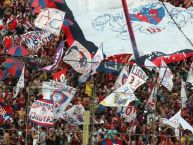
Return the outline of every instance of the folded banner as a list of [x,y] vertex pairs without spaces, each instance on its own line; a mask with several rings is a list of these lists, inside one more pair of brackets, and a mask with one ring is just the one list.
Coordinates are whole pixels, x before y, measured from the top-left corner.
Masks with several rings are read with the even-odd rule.
[[50,127],[52,127],[54,125],[53,122],[54,121],[53,118],[54,106],[52,102],[51,101],[41,100],[37,100],[32,104],[29,114],[29,118],[32,122],[37,124],[41,126]]
[[171,71],[162,59],[161,62],[159,73],[158,83],[160,83],[170,91],[172,90],[173,86],[173,75]]
[[62,116],[59,116],[70,124],[74,125],[78,125],[83,124],[84,118],[83,120],[83,115],[85,110],[83,106],[81,105],[75,105],[69,109],[65,111],[65,114],[64,112]]
[[49,8],[45,8],[47,9],[43,9],[41,13],[39,14],[35,20],[35,26],[38,28],[49,31],[49,32],[58,36],[59,36],[61,28],[62,28],[63,23],[65,15],[65,12],[61,11],[57,9]]
[[127,82],[130,86],[131,90],[134,91],[140,86],[144,83],[145,83],[148,77],[146,74],[139,66],[135,65],[134,65],[131,70],[129,76],[127,80]]
[[54,102],[54,118],[57,119],[62,112],[65,111],[66,108],[72,99],[75,94],[77,90],[77,89],[74,88],[66,85],[66,84],[51,80],[50,82],[43,82],[42,89],[44,99],[53,100]]
[[115,89],[117,89],[122,86],[127,82],[129,75],[129,66],[125,66],[122,70],[116,81],[114,85]]
[[126,84],[117,89],[104,99],[100,104],[104,106],[114,107],[123,106],[128,106],[129,103],[135,100],[137,100],[137,99],[134,94],[132,90],[131,89],[129,84]]
[[[192,52],[193,48],[191,45],[174,23],[169,14],[171,14],[178,25],[188,38],[193,41],[193,34],[188,30],[193,30],[192,17],[193,19],[192,7],[188,9],[181,8],[175,7],[168,3],[165,4],[168,10],[168,13],[162,3],[157,1],[146,4],[140,4],[143,2],[141,1],[130,10],[130,16],[137,44],[140,49],[140,56],[145,55],[145,58],[149,57],[150,60],[153,60],[159,57],[174,54],[185,54],[183,58],[190,52]],[[103,42],[104,54],[108,57],[117,54],[133,54],[131,43],[129,39],[123,10],[120,6],[118,7],[109,7],[109,3],[102,4],[96,0],[91,2],[102,6],[97,9],[90,9],[91,4],[83,0],[66,0],[66,4],[65,11],[68,18],[74,22],[75,26],[70,29],[73,35],[76,40],[78,39],[78,32],[82,31],[83,35],[87,41],[92,42],[97,46],[100,46],[101,42]],[[177,55],[171,59],[167,62],[178,61],[182,58]],[[101,7],[106,7],[106,9],[101,10]],[[79,1],[82,1],[82,5],[80,5]],[[121,1],[118,1],[119,5],[121,5]],[[78,31],[74,30],[78,29]]]
[[59,46],[57,48],[56,52],[54,56],[54,63],[52,65],[44,67],[43,69],[42,67],[42,70],[49,71],[53,71],[53,70],[57,68],[55,67],[57,67],[59,63],[62,58],[64,51],[64,41],[60,42]]
[[67,68],[65,68],[53,74],[53,80],[58,81],[64,83],[68,82],[67,81],[65,78],[67,70]]
[[37,52],[42,44],[49,42],[51,40],[51,36],[49,32],[47,31],[43,30],[41,31],[33,31],[26,33],[22,35],[21,36],[22,40],[27,46],[30,51]]
[[89,70],[91,66],[91,56],[88,50],[78,42],[76,41],[74,41],[74,42],[67,52],[66,53],[64,57],[63,56],[63,61],[68,64],[72,66],[73,68],[73,69],[82,74],[84,74],[86,70]]

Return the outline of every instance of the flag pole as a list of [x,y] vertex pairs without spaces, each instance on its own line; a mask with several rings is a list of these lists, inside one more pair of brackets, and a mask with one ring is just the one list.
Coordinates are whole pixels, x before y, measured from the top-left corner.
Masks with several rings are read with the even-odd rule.
[[122,0],[122,4],[126,20],[126,22],[130,38],[130,39],[132,46],[133,51],[136,62],[136,64],[141,65],[140,57],[139,54],[136,41],[135,38],[134,32],[133,29],[131,22],[131,21],[128,8],[127,2],[126,0]]

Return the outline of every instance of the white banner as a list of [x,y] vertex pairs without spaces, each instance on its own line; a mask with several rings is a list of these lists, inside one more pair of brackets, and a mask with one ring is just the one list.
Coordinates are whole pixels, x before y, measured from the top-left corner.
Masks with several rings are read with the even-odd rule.
[[86,70],[89,70],[91,66],[91,56],[88,50],[78,42],[76,41],[74,41],[74,42],[70,48],[68,50],[63,58],[63,61],[68,64],[72,66],[76,71],[82,74],[84,74]]
[[[130,10],[130,16],[138,48],[140,48],[140,57],[143,54],[152,54],[155,52],[154,54],[170,54],[178,52],[187,49],[192,50],[193,48],[191,45],[177,27],[171,18],[169,14],[171,14],[178,25],[186,35],[189,39],[193,41],[193,33],[189,30],[193,30],[193,25],[192,21],[193,15],[193,8],[186,9],[178,7],[175,7],[168,3],[165,3],[167,8],[169,12],[164,7],[161,2],[154,2],[143,5],[141,0],[138,4]],[[76,0],[66,0],[67,5],[73,13],[74,18],[78,24],[84,35],[87,40],[94,43],[96,46],[100,46],[101,42],[103,42],[104,49],[104,53],[107,57],[112,56],[116,54],[133,54],[132,47],[128,32],[125,18],[122,6],[121,5],[121,1],[117,1],[115,5],[112,5],[116,2],[111,2],[109,3],[101,1],[92,1],[88,2],[83,0],[82,1],[85,4],[79,5],[78,4],[81,0],[78,0],[79,2],[75,2]],[[129,7],[133,5],[128,4],[128,8]],[[117,4],[119,2],[119,7]],[[99,5],[96,7],[94,6]]]
[[37,52],[42,44],[43,44],[50,41],[51,40],[51,36],[49,32],[44,30],[40,31],[33,31],[26,33],[22,35],[21,36],[22,40],[27,46],[30,51]]
[[146,104],[145,108],[148,107],[154,110],[156,106],[155,102],[156,103],[155,97],[156,98],[155,94],[156,96],[157,94],[157,87],[154,87],[151,92],[150,96]]
[[181,78],[181,98],[182,108],[186,106],[186,103],[188,100],[186,93],[186,92],[185,88],[186,84]]
[[131,70],[129,76],[127,80],[127,83],[131,86],[129,87],[133,90],[131,91],[134,91],[140,86],[144,83],[145,83],[148,77],[145,73],[139,66],[135,65],[134,65]]
[[114,85],[115,89],[117,89],[122,86],[127,82],[129,75],[129,66],[124,66],[124,67],[118,77]]
[[49,100],[53,100],[54,102],[54,118],[57,119],[62,112],[65,111],[66,108],[72,99],[75,94],[77,90],[77,89],[74,88],[67,85],[66,84],[51,80],[50,82],[43,82],[42,87],[43,98]]
[[30,109],[29,115],[29,119],[33,122],[39,125],[48,127],[52,127],[53,125],[53,114],[54,108],[53,103],[50,102],[45,100],[36,100],[32,105]]
[[135,100],[137,100],[137,99],[134,94],[132,90],[131,89],[129,84],[126,84],[121,87],[117,89],[104,99],[100,104],[104,106],[114,107],[123,106],[128,106],[129,103]]
[[160,83],[170,91],[172,90],[173,86],[173,75],[171,71],[162,59],[161,62],[159,73],[158,83]]
[[49,31],[51,33],[59,36],[61,28],[62,28],[63,23],[65,15],[65,12],[61,11],[57,9],[49,8],[45,8],[47,9],[43,9],[40,14],[39,14],[35,20],[35,26],[38,28]]

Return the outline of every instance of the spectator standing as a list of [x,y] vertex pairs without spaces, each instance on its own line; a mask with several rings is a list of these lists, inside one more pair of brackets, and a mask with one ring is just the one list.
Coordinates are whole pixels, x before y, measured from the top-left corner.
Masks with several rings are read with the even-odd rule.
[[40,127],[39,132],[40,130],[39,136],[39,140],[38,144],[41,145],[47,145],[46,142],[46,135],[45,128],[44,127]]

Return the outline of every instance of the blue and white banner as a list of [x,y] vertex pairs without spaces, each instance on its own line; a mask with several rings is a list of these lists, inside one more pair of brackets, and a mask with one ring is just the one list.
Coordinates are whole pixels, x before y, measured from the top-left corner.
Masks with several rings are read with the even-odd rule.
[[68,64],[72,66],[73,68],[73,69],[82,74],[85,74],[85,71],[90,69],[91,65],[91,56],[88,50],[78,42],[76,41],[74,41],[74,42],[67,52],[66,53],[64,57],[63,56],[63,61]]
[[53,64],[42,68],[42,70],[47,71],[52,71],[57,68],[57,67],[59,63],[62,58],[64,51],[64,41],[62,41],[57,48],[56,52],[54,56],[54,63]]
[[[116,54],[133,54],[131,43],[129,37],[124,14],[123,10],[121,6],[121,1],[112,2],[108,3],[94,0],[89,2],[82,0],[66,0],[67,7],[72,11],[65,11],[67,15],[72,12],[74,20],[83,34],[83,35],[88,42],[93,42],[98,48],[102,42],[103,43],[104,53],[107,57],[112,56]],[[159,57],[159,53],[164,56],[173,54],[186,52],[187,53],[192,52],[193,48],[192,46],[177,27],[165,8],[162,3],[158,1],[144,4],[141,0],[139,3],[131,8],[129,3],[130,16],[138,48],[140,48],[139,51],[140,56],[146,55],[151,60],[153,56]],[[193,30],[193,8],[186,9],[172,6],[171,4],[165,3],[168,10],[187,37],[193,42],[193,33],[188,30]],[[73,28],[71,28],[73,35],[76,31]],[[178,60],[179,58],[175,56],[174,60]],[[95,3],[92,6],[91,3]],[[110,4],[112,3],[116,5]]]

